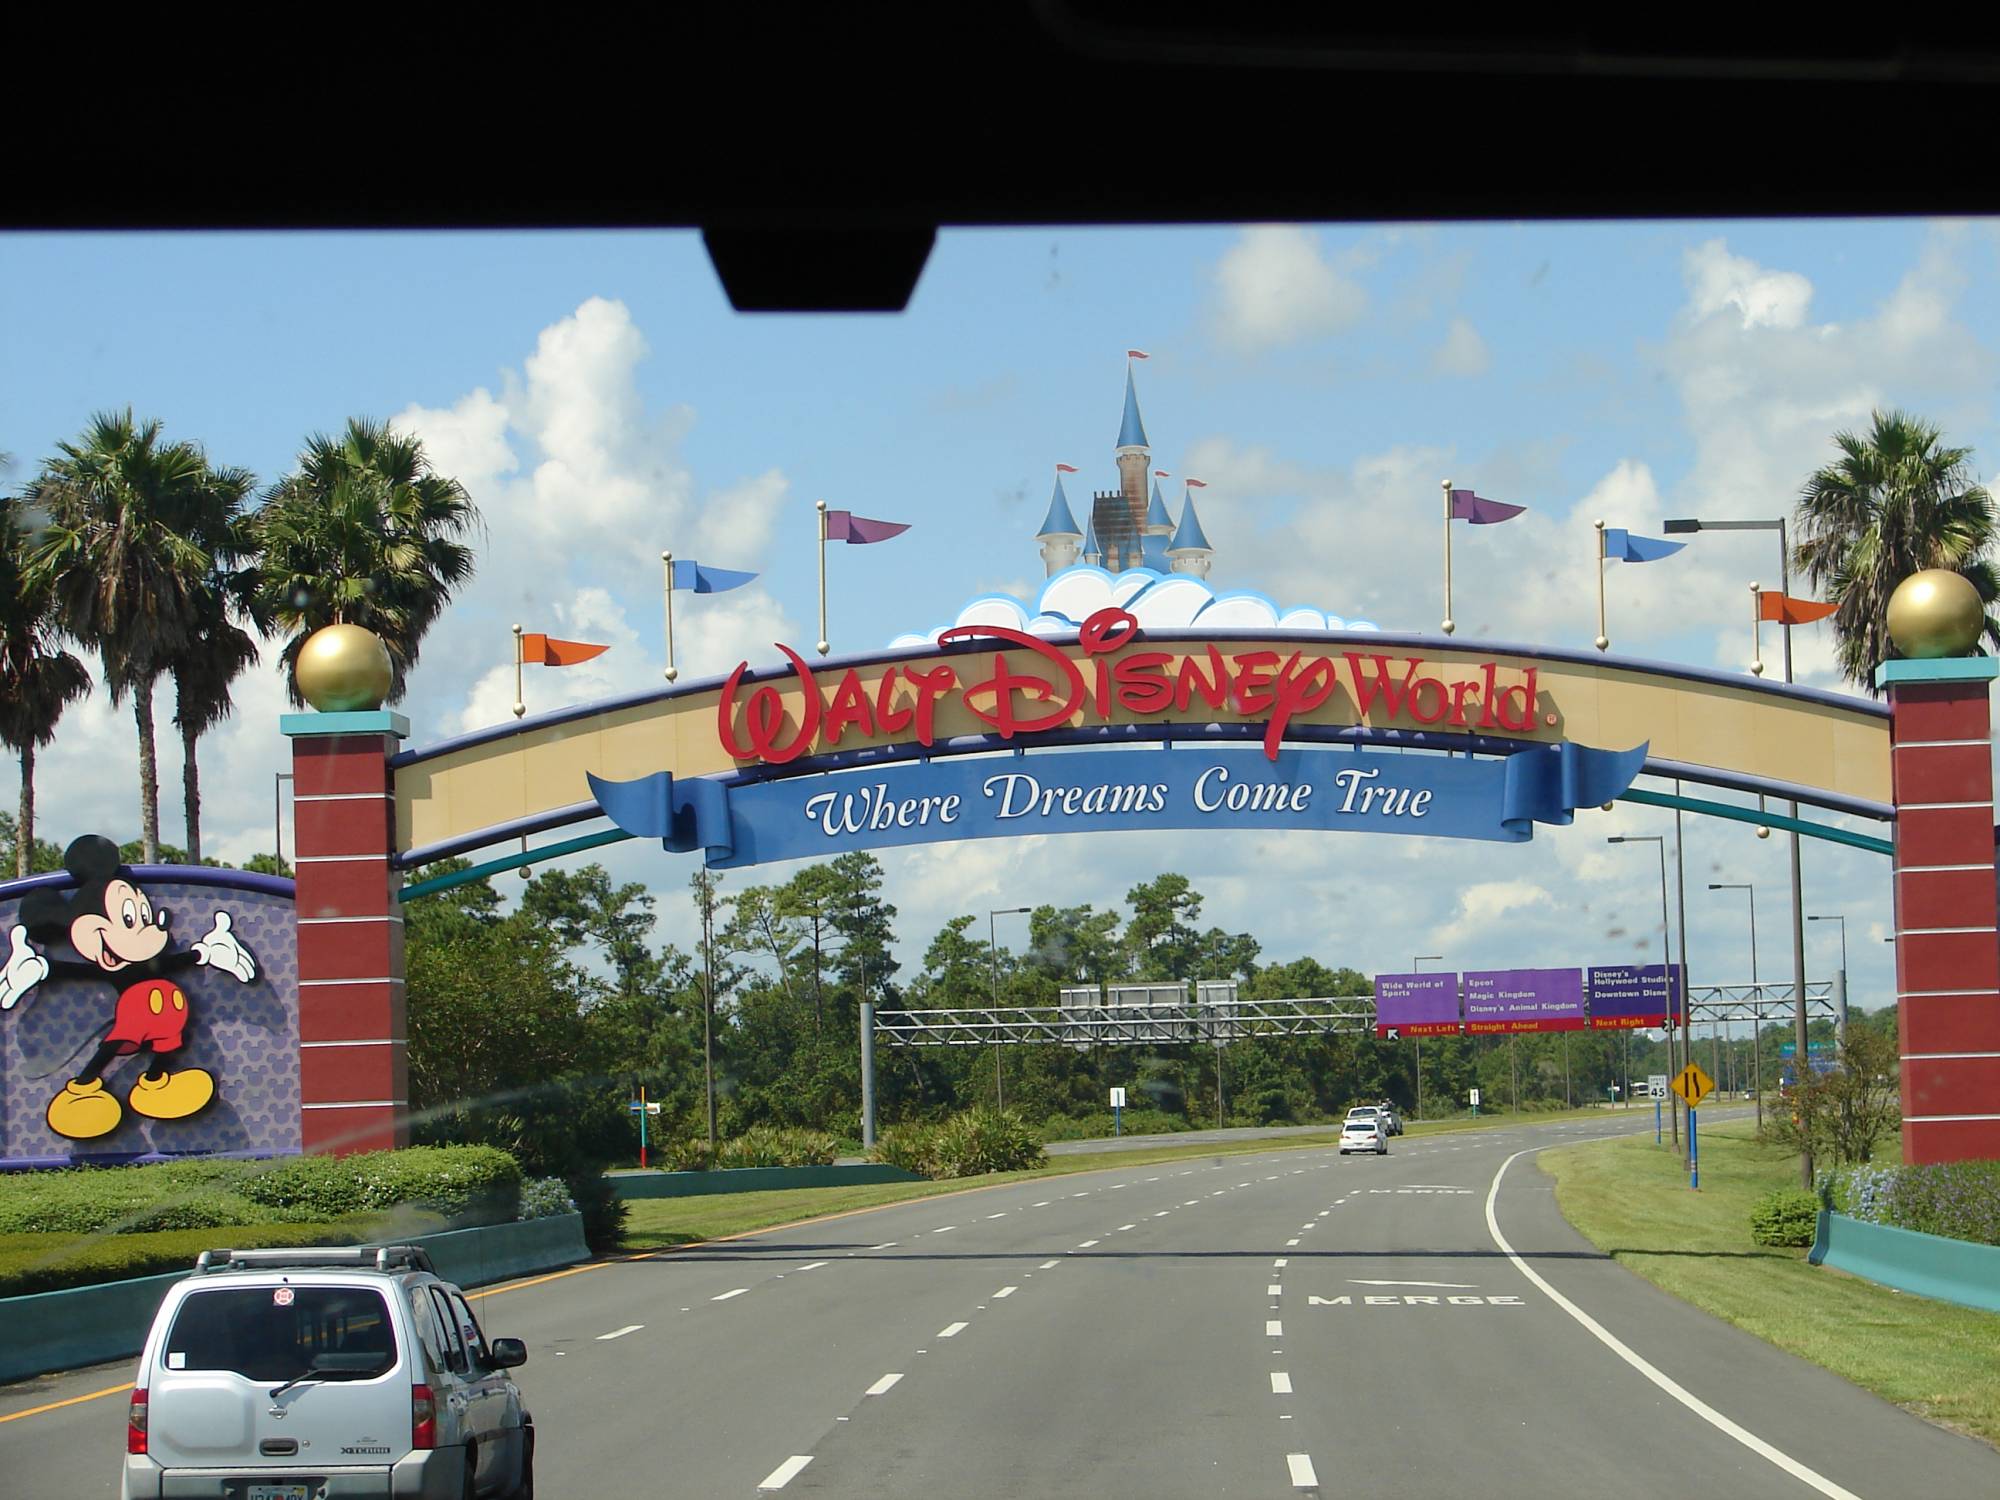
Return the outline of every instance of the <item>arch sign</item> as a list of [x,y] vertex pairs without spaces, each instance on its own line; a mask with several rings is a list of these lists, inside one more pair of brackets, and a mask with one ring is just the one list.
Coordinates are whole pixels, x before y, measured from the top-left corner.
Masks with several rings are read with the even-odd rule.
[[[416,750],[401,749],[409,723],[389,711],[290,714],[282,726],[294,740],[306,1144],[399,1139],[403,1088],[400,874],[446,857],[505,845],[478,873],[523,864],[527,837],[595,827],[534,851],[535,862],[623,838],[650,838],[723,868],[938,841],[1066,832],[1291,828],[1518,841],[1616,797],[1753,819],[1741,806],[1683,798],[1673,782],[1720,787],[1891,825],[1895,833],[1899,979],[1905,1049],[1905,1154],[1916,1160],[2000,1154],[2000,1061],[2000,1033],[2000,943],[1996,945],[1986,659],[1888,663],[1888,704],[1708,669],[1570,651],[1341,628],[1151,628],[1114,603],[1079,621],[966,622],[880,653],[817,662],[781,644],[775,665],[543,714]],[[1887,853],[1887,841],[1775,812],[1764,820]]]

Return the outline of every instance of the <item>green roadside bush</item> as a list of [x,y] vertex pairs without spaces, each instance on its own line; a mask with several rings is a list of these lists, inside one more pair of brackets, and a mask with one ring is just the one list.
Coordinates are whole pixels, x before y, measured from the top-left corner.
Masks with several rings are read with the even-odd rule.
[[663,1142],[653,1149],[654,1164],[662,1171],[708,1171],[713,1164],[707,1140],[703,1137],[690,1137]]
[[0,1234],[123,1235],[242,1226],[319,1223],[400,1208],[432,1214],[447,1225],[506,1222],[518,1215],[521,1172],[511,1155],[490,1147],[449,1147],[370,1153],[342,1158],[300,1156],[270,1162],[215,1159],[0,1175]]
[[[15,1296],[153,1275],[190,1271],[202,1250],[221,1248],[246,1249],[308,1245],[360,1244],[383,1238],[381,1220],[366,1214],[341,1221],[231,1226],[222,1230],[182,1229],[75,1237],[66,1233],[0,1233],[0,1296]],[[442,1221],[424,1223],[405,1217],[398,1225],[399,1234],[425,1233],[443,1227]]]
[[1801,1188],[1784,1188],[1769,1193],[1755,1204],[1750,1215],[1752,1238],[1756,1243],[1773,1246],[1794,1247],[1809,1246],[1814,1240],[1820,1201],[1817,1194]]
[[718,1143],[715,1164],[719,1168],[817,1166],[832,1165],[837,1155],[837,1142],[829,1133],[802,1128],[756,1126],[734,1139]]
[[1095,1112],[1079,1116],[1051,1115],[1043,1123],[1040,1134],[1043,1141],[1063,1141],[1112,1137],[1115,1128],[1130,1136],[1187,1132],[1196,1128],[1186,1117],[1147,1107],[1124,1110],[1120,1124],[1110,1111]]
[[883,1132],[872,1158],[933,1179],[956,1179],[1038,1166],[1046,1159],[1039,1133],[1024,1119],[1014,1112],[979,1109],[959,1114],[937,1125],[905,1125]]

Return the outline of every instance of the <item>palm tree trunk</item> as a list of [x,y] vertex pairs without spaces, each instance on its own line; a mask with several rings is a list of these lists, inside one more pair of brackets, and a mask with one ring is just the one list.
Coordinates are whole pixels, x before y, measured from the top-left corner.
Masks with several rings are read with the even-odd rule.
[[158,862],[159,845],[158,822],[158,783],[152,694],[155,676],[150,673],[133,683],[134,713],[139,745],[140,790],[142,805],[142,863],[153,864]]
[[15,875],[24,878],[31,873],[34,843],[34,783],[35,749],[31,740],[20,752],[21,773],[18,809],[16,863]]
[[197,753],[198,734],[191,731],[184,722],[180,727],[184,754],[183,787],[186,837],[187,863],[194,866],[201,864],[200,807],[200,795]]

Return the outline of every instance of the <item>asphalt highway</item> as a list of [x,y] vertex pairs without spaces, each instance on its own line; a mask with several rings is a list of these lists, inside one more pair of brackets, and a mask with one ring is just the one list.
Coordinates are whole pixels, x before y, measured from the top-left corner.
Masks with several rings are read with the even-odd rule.
[[[1660,1293],[1595,1251],[1561,1219],[1534,1150],[1652,1124],[1609,1118],[1398,1139],[1387,1158],[1341,1157],[1323,1146],[1108,1169],[925,1200],[493,1289],[476,1302],[488,1334],[525,1337],[532,1359],[521,1373],[537,1422],[544,1496],[1111,1497],[1599,1497],[2000,1495],[2000,1451],[1939,1429]],[[127,1364],[0,1388],[0,1487],[23,1500],[114,1495]]]

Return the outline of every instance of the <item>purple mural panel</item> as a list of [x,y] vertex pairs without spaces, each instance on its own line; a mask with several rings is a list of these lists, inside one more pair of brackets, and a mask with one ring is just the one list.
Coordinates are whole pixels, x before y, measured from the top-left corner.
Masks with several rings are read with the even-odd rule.
[[1455,973],[1428,972],[1376,975],[1374,983],[1377,1037],[1387,1037],[1392,1031],[1399,1036],[1456,1035],[1460,1032],[1458,977]]
[[[279,1156],[300,1151],[299,1026],[296,947],[291,882],[242,872],[139,865],[100,879],[111,898],[93,894],[92,881],[62,874],[0,884],[0,1167],[102,1164],[187,1155]],[[129,958],[130,932],[159,951],[140,962]],[[129,894],[139,905],[141,920],[126,924],[122,905]],[[93,913],[107,907],[103,936]]]
[[1585,1021],[1581,969],[1526,969],[1468,972],[1463,976],[1465,1028],[1469,1035],[1556,1031],[1584,1029]]
[[[1590,999],[1590,1024],[1593,1029],[1657,1029],[1666,1027],[1669,1001],[1667,966],[1660,965],[1592,967],[1588,972]],[[1681,970],[1678,964],[1671,966],[1672,986],[1678,1015],[1678,998],[1681,988]]]

